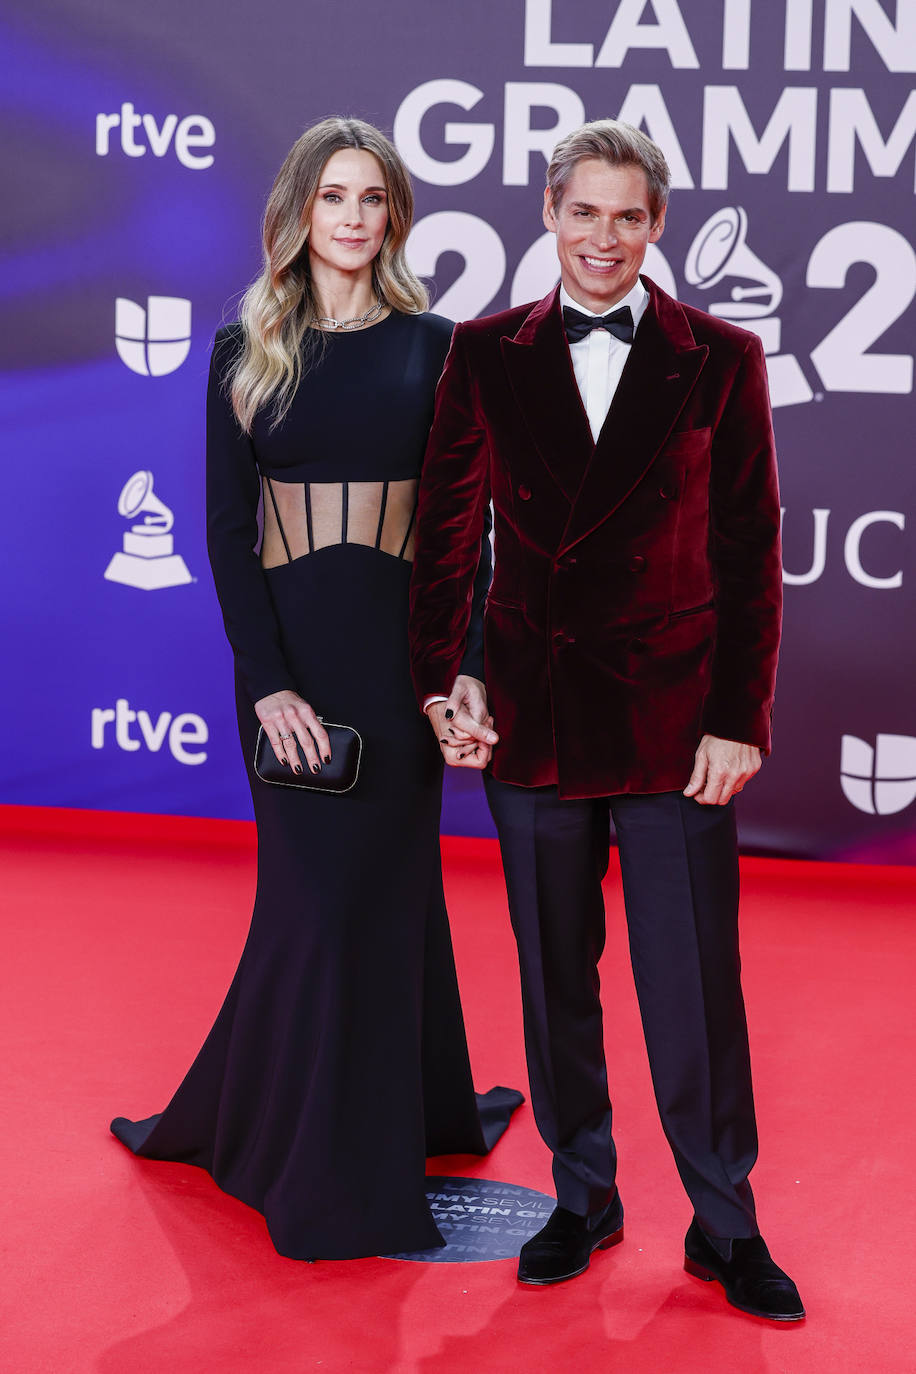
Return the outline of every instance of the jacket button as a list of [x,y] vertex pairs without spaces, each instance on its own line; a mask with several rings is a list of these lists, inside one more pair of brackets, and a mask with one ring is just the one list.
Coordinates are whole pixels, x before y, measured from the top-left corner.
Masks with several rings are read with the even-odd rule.
[[575,643],[575,636],[563,631],[558,631],[553,634],[552,639],[554,646],[559,648],[567,645],[571,645]]
[[522,501],[527,501],[531,499],[531,489],[525,484],[520,484],[517,490],[517,494]]
[[577,563],[577,557],[570,555],[560,559],[558,562],[559,569],[563,571],[568,571],[573,569]]
[[646,560],[644,556],[640,555],[634,555],[629,562],[629,570],[633,572],[639,572],[643,571],[646,565]]
[[673,500],[678,496],[679,488],[675,483],[661,487],[659,490],[660,497],[664,500]]

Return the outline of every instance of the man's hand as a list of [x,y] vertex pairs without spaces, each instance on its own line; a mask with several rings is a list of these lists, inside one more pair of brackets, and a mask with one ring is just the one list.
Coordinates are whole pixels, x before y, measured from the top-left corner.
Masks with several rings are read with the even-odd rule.
[[466,675],[458,675],[448,701],[432,703],[427,712],[431,724],[436,733],[444,759],[449,766],[482,769],[487,766],[499,737],[493,729],[493,717],[489,714],[485,685],[477,679]]
[[705,805],[725,805],[761,768],[761,754],[758,747],[747,744],[723,739],[707,734],[701,740],[696,753],[694,769],[689,783],[683,794]]

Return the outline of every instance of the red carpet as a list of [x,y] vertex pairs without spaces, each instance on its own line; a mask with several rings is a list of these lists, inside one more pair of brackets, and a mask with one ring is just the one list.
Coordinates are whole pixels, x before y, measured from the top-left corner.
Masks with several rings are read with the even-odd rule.
[[[705,1285],[683,1273],[681,1243],[690,1215],[655,1115],[627,960],[618,873],[608,881],[609,941],[603,968],[608,1046],[627,1225],[625,1245],[596,1257],[587,1276],[550,1290],[518,1288],[512,1262],[428,1265],[376,1259],[306,1266],[276,1256],[259,1215],[221,1194],[204,1173],[189,1167],[135,1161],[106,1132],[112,1114],[145,1115],[163,1106],[203,1038],[231,975],[245,934],[254,884],[254,830],[246,824],[2,808],[5,923],[0,1069],[4,1078],[0,1165],[4,1198],[0,1367],[11,1374],[277,1374],[352,1370],[364,1374],[475,1374],[479,1371],[794,1374],[895,1374],[913,1370],[913,955],[916,944],[916,870],[745,860],[744,963],[760,1123],[761,1160],[753,1175],[762,1227],[776,1258],[797,1279],[810,1315],[801,1327],[773,1327],[728,1308],[718,1285]],[[445,840],[449,897],[476,1081],[525,1085],[516,966],[494,843]],[[550,1193],[549,1162],[526,1106],[490,1158],[436,1160],[430,1171],[508,1180]]]

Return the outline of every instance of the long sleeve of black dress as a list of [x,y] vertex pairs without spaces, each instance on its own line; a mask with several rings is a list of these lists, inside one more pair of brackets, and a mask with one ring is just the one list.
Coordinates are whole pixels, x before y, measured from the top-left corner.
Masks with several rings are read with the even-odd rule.
[[482,682],[485,678],[484,649],[484,621],[486,600],[492,578],[492,550],[490,540],[492,523],[490,507],[486,507],[481,552],[473,587],[470,617],[464,654],[459,669],[459,673],[473,676]]
[[218,330],[211,360],[207,399],[206,494],[208,554],[227,633],[243,683],[252,701],[284,689],[297,690],[283,652],[279,626],[256,549],[259,539],[258,516],[260,481],[252,440],[240,428],[222,382],[242,342],[239,326]]

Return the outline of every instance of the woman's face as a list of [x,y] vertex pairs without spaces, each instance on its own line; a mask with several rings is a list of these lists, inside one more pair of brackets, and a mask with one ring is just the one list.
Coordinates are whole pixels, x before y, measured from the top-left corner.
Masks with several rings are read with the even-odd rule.
[[369,266],[380,250],[388,223],[388,199],[384,172],[377,158],[367,151],[347,148],[334,153],[324,167],[313,203],[308,245],[312,269],[319,265],[345,272],[359,272]]

